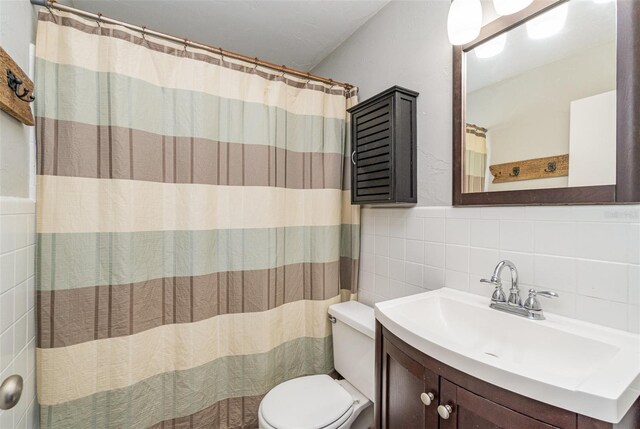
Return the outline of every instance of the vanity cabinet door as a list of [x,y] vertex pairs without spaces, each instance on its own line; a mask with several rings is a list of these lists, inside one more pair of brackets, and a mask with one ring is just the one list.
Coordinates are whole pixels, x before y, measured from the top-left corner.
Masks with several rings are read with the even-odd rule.
[[[382,391],[382,417],[381,428],[396,429],[438,429],[438,418],[437,411],[439,391],[438,387],[439,377],[435,374],[425,369],[423,365],[410,357],[384,338],[382,352],[382,381],[381,385]],[[429,401],[429,393],[434,397],[430,405],[424,404]]]
[[441,383],[441,396],[440,407],[451,407],[443,410],[440,419],[440,429],[557,429],[557,427],[543,422],[517,412],[477,395],[442,378]]

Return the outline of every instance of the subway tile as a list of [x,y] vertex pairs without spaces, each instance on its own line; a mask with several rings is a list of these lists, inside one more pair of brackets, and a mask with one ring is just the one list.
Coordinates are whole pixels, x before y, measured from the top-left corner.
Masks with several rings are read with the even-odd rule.
[[33,245],[29,245],[27,253],[28,257],[27,264],[27,277],[32,277],[35,273],[35,246]]
[[445,219],[425,219],[424,228],[424,237],[425,241],[441,243],[445,243]]
[[34,307],[35,303],[35,278],[31,276],[27,282],[27,309],[30,309]]
[[[518,271],[519,281],[522,284],[534,285],[534,263],[533,254],[528,253],[501,251],[499,260],[509,260],[515,265]],[[505,269],[503,275],[506,283],[509,281],[509,270]]]
[[408,239],[412,239],[421,240],[424,238],[424,224],[425,220],[423,218],[415,217],[407,217],[406,222],[406,233],[405,237]]
[[573,206],[526,206],[525,211],[526,219],[538,221],[544,220],[549,221],[574,221]]
[[34,245],[36,241],[36,231],[35,218],[35,214],[30,214],[26,216],[28,220],[27,222],[27,226],[28,244],[30,245]]
[[375,233],[376,235],[387,236],[389,235],[389,217],[385,215],[376,215],[375,218]]
[[432,267],[439,268],[445,268],[445,245],[440,243],[425,242],[425,264]]
[[533,282],[537,289],[542,290],[550,290],[576,293],[577,279],[576,260],[572,258],[559,257],[542,255],[534,255],[534,280]]
[[589,260],[577,260],[577,292],[581,295],[624,303],[628,301],[628,269],[627,265]]
[[502,220],[521,220],[526,218],[526,207],[486,207],[482,209],[481,214],[478,218]]
[[392,216],[389,220],[389,233],[390,237],[405,238],[405,216]]
[[377,295],[387,296],[386,294],[389,287],[389,278],[387,277],[375,275],[375,283],[374,290]]
[[497,249],[499,245],[499,221],[493,220],[472,219],[470,222],[470,245],[474,247]]
[[628,265],[628,283],[629,289],[628,294],[629,304],[638,306],[640,303],[640,265]]
[[628,328],[628,313],[627,304],[619,303],[586,296],[576,295],[576,318],[589,322],[617,329],[622,329],[624,330]]
[[374,293],[370,292],[366,290],[359,290],[358,293],[358,301],[362,303],[371,307],[373,307],[375,302],[374,301]]
[[445,273],[444,269],[442,269],[426,266],[424,269],[424,276],[423,287],[430,290],[435,290],[444,287],[444,283]]
[[361,218],[361,234],[366,234],[375,235],[375,218],[370,212],[363,210]]
[[572,222],[534,222],[534,253],[563,256],[574,256],[576,249],[576,225]]
[[361,248],[363,252],[375,253],[375,235],[362,233],[361,236]]
[[404,274],[404,261],[396,259],[389,259],[389,275],[390,279],[400,281],[405,281]]
[[12,361],[14,357],[14,332],[13,327],[8,327],[0,336],[0,372],[4,371]]
[[445,270],[445,286],[447,287],[465,291],[469,291],[469,274],[465,272],[466,273],[450,270]]
[[633,333],[640,334],[640,306],[632,305],[628,305],[628,330]]
[[422,265],[410,262],[405,262],[405,282],[417,286],[423,286],[423,267]]
[[627,223],[640,223],[640,205],[631,205],[627,206],[623,205],[603,205],[601,206],[573,206],[573,216],[574,220],[584,222]]
[[374,273],[375,271],[375,255],[372,253],[367,252],[363,252],[361,253],[360,262],[360,267],[362,271]]
[[389,242],[389,253],[390,257],[397,259],[405,259],[405,240],[400,238],[390,237]]
[[15,285],[27,280],[28,274],[28,265],[29,259],[28,254],[31,250],[28,248],[23,248],[16,251],[15,254]]
[[469,273],[471,274],[484,276],[488,278],[499,260],[499,254],[498,250],[491,249],[475,248],[470,248],[469,261]]
[[[27,343],[27,331],[28,327],[27,320],[27,316],[22,316],[14,325],[14,353],[18,353],[26,347]],[[24,360],[25,371],[21,374],[26,375],[26,359]]]
[[476,219],[481,217],[481,208],[471,207],[447,207],[445,214],[446,218],[469,219]]
[[446,214],[446,207],[418,207],[412,210],[417,216],[425,218],[445,218]]
[[468,273],[469,269],[469,248],[466,246],[446,245],[445,250],[445,266],[447,270],[452,270],[460,272]]
[[628,249],[629,231],[626,224],[584,223],[577,223],[576,232],[576,256],[580,258],[591,259],[615,262],[628,262],[629,256]]
[[545,313],[551,313],[566,317],[576,318],[576,295],[568,292],[561,292],[558,298],[547,299],[543,297],[538,298]]
[[376,276],[380,276],[389,277],[389,258],[380,256],[376,256],[375,259],[375,272]]
[[389,254],[389,237],[383,236],[377,236],[376,234],[375,239],[375,254],[381,256],[388,256]]
[[28,309],[27,306],[27,285],[29,284],[25,281],[15,287],[14,292],[14,311],[15,313],[14,317],[18,318],[25,314]]
[[640,264],[640,224],[632,224],[627,226],[627,237],[628,235],[627,244],[627,252],[628,256],[627,261],[632,264]]
[[375,290],[375,275],[373,272],[365,271],[361,271],[359,276],[358,291],[368,291],[373,293]]
[[0,333],[4,331],[12,325],[15,321],[14,316],[14,288],[0,295]]
[[532,222],[507,220],[502,220],[500,223],[500,249],[523,252],[533,252],[533,226]]
[[468,245],[469,243],[469,219],[446,219],[445,232],[445,239],[447,244]]
[[424,256],[424,242],[417,240],[406,240],[406,245],[405,250],[406,248],[405,258],[407,261],[422,264],[424,264],[425,257]]
[[14,287],[15,283],[15,252],[11,252],[0,256],[0,293],[5,292]]
[[19,227],[18,224],[20,219],[20,215],[2,215],[0,218],[0,252],[2,254],[16,250],[17,240],[17,236],[16,232]]

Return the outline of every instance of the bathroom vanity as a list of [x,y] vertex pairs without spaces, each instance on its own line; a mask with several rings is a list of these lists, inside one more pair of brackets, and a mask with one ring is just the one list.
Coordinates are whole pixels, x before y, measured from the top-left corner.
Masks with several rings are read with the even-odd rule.
[[584,429],[640,429],[640,402],[638,385],[640,381],[639,340],[637,336],[549,314],[544,321],[522,318],[490,309],[484,298],[445,288],[435,291],[376,304],[376,385],[375,416],[377,428],[415,428],[466,429],[501,428],[534,429],[541,428]]

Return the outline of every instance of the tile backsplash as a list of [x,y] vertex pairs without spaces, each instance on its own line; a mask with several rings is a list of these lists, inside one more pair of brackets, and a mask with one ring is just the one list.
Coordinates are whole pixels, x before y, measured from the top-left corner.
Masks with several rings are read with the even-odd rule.
[[10,375],[17,374],[23,376],[24,384],[22,396],[18,404],[12,409],[0,412],[0,428],[22,428],[29,429],[37,427],[38,421],[37,415],[38,409],[35,397],[35,319],[34,301],[35,295],[34,284],[35,228],[35,203],[28,199],[8,198],[0,197],[0,382]]
[[[540,299],[546,311],[640,334],[640,205],[626,206],[497,207],[478,208],[420,207],[407,209],[364,208],[362,212],[362,240],[359,299],[367,304],[435,289],[445,286],[485,296],[489,299],[493,288],[478,281],[490,276],[496,264],[503,259],[510,259],[518,267],[523,300],[529,288],[558,291],[560,298],[554,300]],[[506,284],[510,280],[507,269],[503,274]]]

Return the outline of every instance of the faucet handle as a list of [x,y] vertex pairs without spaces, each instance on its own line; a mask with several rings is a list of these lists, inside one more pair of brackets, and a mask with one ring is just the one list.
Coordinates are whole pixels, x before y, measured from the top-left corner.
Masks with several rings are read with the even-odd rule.
[[528,297],[524,302],[523,307],[528,310],[535,311],[541,311],[542,307],[537,299],[537,296],[548,298],[558,298],[559,296],[558,294],[552,291],[538,291],[534,289],[530,289]]
[[482,283],[494,285],[495,289],[491,298],[492,302],[499,303],[503,303],[507,301],[506,296],[502,288],[502,284],[499,278],[493,277],[490,279],[481,279],[480,282]]

